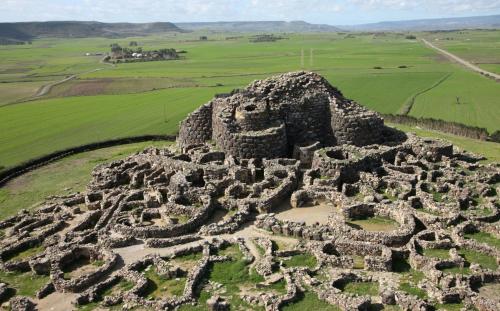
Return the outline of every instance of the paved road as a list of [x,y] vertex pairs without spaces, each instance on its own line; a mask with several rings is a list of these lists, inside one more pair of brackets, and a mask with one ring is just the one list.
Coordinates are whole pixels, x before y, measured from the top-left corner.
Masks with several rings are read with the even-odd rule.
[[449,59],[453,61],[457,62],[473,71],[477,72],[483,75],[488,76],[492,79],[497,80],[495,81],[500,82],[500,75],[485,70],[459,57],[453,54],[434,45],[428,41],[422,38],[422,42],[427,46],[433,49],[434,49],[445,56]]

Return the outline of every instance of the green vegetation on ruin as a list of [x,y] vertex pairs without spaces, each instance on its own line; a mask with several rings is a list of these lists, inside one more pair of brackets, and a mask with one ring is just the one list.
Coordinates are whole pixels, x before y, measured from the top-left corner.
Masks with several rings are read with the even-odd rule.
[[467,239],[473,239],[481,243],[485,243],[489,245],[498,249],[500,249],[500,239],[487,232],[478,232],[474,233],[468,233],[463,236]]
[[282,311],[300,311],[305,310],[326,311],[339,311],[341,310],[338,306],[332,305],[318,298],[316,293],[309,291],[304,292],[306,293],[299,292],[299,299],[292,303],[286,305],[281,308]]
[[169,297],[177,296],[179,297],[183,295],[186,279],[185,277],[175,278],[168,278],[158,273],[156,267],[151,266],[143,273],[148,280],[148,284],[146,290],[146,297],[152,299],[163,299]]
[[16,253],[9,257],[5,258],[5,260],[10,261],[24,260],[34,256],[43,252],[45,249],[42,244],[37,246],[34,246],[26,249],[20,252]]
[[307,267],[311,269],[315,268],[317,264],[317,260],[316,257],[311,254],[307,253],[303,253],[303,254],[294,255],[292,256],[288,259],[283,260],[283,265],[288,268],[295,267]]
[[495,271],[498,267],[495,257],[488,255],[484,254],[480,252],[469,249],[458,249],[458,254],[464,258],[466,262],[464,267],[452,267],[440,269],[444,272],[448,273],[468,275],[472,272],[469,268],[472,263],[479,264],[482,268],[489,269]]
[[[132,135],[174,133],[177,129],[177,123],[188,113],[211,98],[214,94],[245,86],[251,81],[279,73],[301,69],[300,51],[314,49],[313,63],[305,62],[304,69],[317,71],[342,90],[346,96],[382,113],[397,113],[411,100],[415,100],[409,115],[431,117],[485,127],[491,132],[497,130],[500,123],[497,103],[500,93],[497,83],[450,62],[416,40],[407,40],[403,34],[386,34],[382,36],[363,34],[348,36],[338,33],[308,34],[290,34],[289,39],[276,42],[251,43],[248,39],[252,34],[244,35],[235,40],[226,40],[226,34],[211,34],[209,41],[199,42],[200,33],[168,34],[137,38],[110,39],[104,38],[67,39],[47,38],[34,41],[32,45],[0,46],[0,92],[3,96],[0,100],[0,166],[9,167],[56,150],[91,142]],[[87,53],[107,52],[111,43],[126,45],[132,40],[138,41],[145,50],[172,48],[187,51],[185,59],[166,62],[150,62],[122,64],[115,67],[100,63],[100,57],[83,55]],[[446,33],[447,37],[456,37],[457,46],[446,46],[459,54],[464,53],[485,62],[484,66],[497,66],[495,38],[500,32],[469,31],[466,35],[455,32]],[[39,87],[64,79],[71,75],[78,75],[74,80],[53,87],[47,95],[30,102],[13,104],[17,101],[31,97]],[[476,141],[465,142],[474,148]],[[444,78],[443,82],[429,89]],[[455,103],[458,96],[461,104]],[[480,149],[471,149],[481,154]]]
[[[241,299],[239,295],[242,290],[254,288],[257,284],[264,281],[264,278],[255,272],[245,260],[240,250],[238,245],[231,245],[220,251],[217,255],[226,256],[230,256],[233,260],[221,262],[211,263],[207,272],[204,283],[206,284],[209,280],[223,285],[225,292],[224,296],[227,296],[232,308],[248,310],[263,310],[263,308],[255,305],[250,305]],[[179,310],[206,310],[206,301],[211,295],[201,288],[197,306],[184,306]]]
[[71,156],[58,161],[28,173],[8,183],[0,189],[0,220],[12,216],[22,209],[29,209],[34,207],[49,196],[56,195],[63,195],[78,191],[84,190],[91,177],[91,172],[96,165],[122,158],[141,150],[148,146],[164,146],[170,144],[170,142],[144,142],[101,149]]
[[354,262],[353,269],[364,269],[365,263],[364,256],[354,255],[352,257]]
[[379,284],[376,282],[348,282],[342,286],[341,290],[345,292],[360,295],[377,296],[378,294],[379,288]]
[[[130,290],[135,286],[133,282],[123,279],[114,285],[107,288],[101,293],[99,293],[97,300],[90,303],[78,307],[78,311],[89,311],[99,309],[100,303],[105,297],[115,295],[126,292]],[[120,305],[109,308],[109,310],[122,310],[122,306]]]
[[496,261],[496,258],[492,256],[484,254],[480,252],[469,249],[462,249],[458,251],[459,255],[463,257],[467,262],[472,263],[477,263],[483,268],[489,269],[495,271],[498,267],[498,265]]
[[8,285],[16,290],[16,295],[22,296],[35,297],[36,292],[38,291],[46,284],[51,280],[48,276],[41,275],[37,275],[33,273],[29,272],[24,273],[20,272],[5,272],[0,270],[0,282],[8,283]]
[[418,283],[424,279],[425,275],[420,271],[412,269],[410,265],[406,259],[394,259],[393,262],[393,268],[394,272],[401,274],[400,283],[399,289],[410,294],[418,297],[424,299],[428,297],[426,292],[418,287]]
[[367,231],[380,232],[386,232],[395,230],[400,226],[395,220],[385,217],[377,216],[372,217],[368,217],[361,219],[350,220],[347,224],[357,229],[362,229]]
[[423,249],[422,254],[423,255],[427,257],[431,257],[440,259],[445,260],[449,259],[450,258],[449,251],[448,249],[430,248],[425,248],[427,249]]
[[279,295],[285,295],[287,292],[286,283],[285,279],[281,279],[281,280],[275,283],[270,284],[266,286],[260,287],[260,289],[266,292],[273,292]]
[[[464,307],[465,306],[461,303],[449,303],[445,304],[435,304],[434,306],[436,310],[451,311],[459,311],[463,309]],[[470,310],[473,311],[474,309]]]

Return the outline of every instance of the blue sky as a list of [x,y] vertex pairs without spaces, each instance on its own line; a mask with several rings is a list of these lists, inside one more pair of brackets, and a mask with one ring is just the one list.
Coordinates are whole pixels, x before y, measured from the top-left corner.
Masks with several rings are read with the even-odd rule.
[[94,20],[106,22],[142,22],[165,21],[175,22],[192,21],[231,21],[254,20],[303,20],[314,23],[323,23],[335,25],[346,25],[382,21],[445,17],[450,17],[500,14],[500,0],[109,0],[105,1],[97,0],[0,0],[0,22],[63,20]]

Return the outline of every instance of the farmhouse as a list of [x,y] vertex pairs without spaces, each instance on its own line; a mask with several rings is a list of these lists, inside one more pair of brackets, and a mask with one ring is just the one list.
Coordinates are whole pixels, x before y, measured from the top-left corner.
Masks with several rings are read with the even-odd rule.
[[119,63],[147,61],[151,61],[172,60],[179,58],[177,51],[174,49],[163,49],[148,51],[144,51],[141,47],[135,50],[130,48],[124,48],[114,43],[111,47],[111,53],[106,59],[106,61],[115,63]]

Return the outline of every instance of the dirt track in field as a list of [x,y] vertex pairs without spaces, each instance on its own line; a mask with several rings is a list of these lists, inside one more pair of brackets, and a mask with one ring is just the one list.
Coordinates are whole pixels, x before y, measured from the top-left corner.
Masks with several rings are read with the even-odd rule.
[[437,51],[449,59],[462,65],[473,71],[474,71],[490,78],[498,82],[500,82],[500,75],[487,71],[451,53],[447,51],[436,46],[428,41],[422,38],[422,42],[427,46]]

